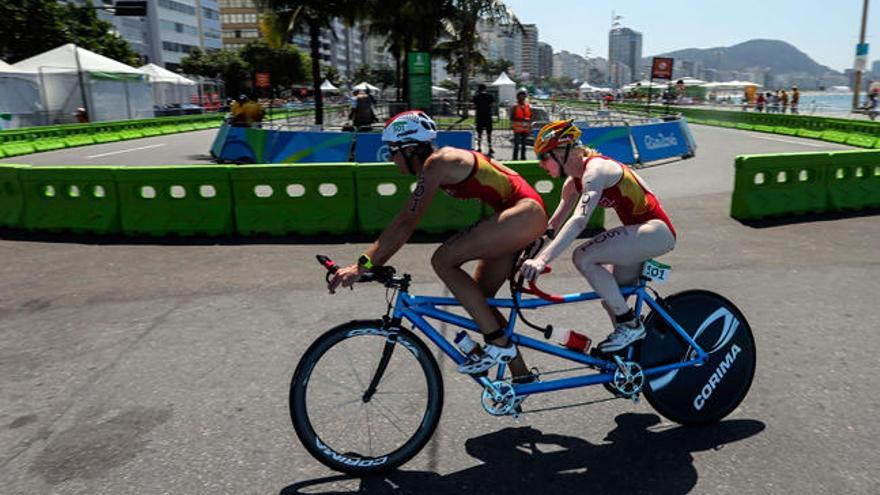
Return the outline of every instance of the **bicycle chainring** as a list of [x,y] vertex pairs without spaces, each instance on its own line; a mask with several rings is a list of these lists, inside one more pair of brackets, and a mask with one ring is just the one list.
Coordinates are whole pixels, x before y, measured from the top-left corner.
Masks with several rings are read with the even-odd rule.
[[642,368],[638,363],[631,361],[623,361],[623,368],[626,370],[617,369],[614,374],[614,379],[610,384],[616,392],[625,397],[631,398],[640,393],[645,381],[645,377]]
[[491,388],[487,387],[483,390],[481,401],[485,411],[494,416],[502,416],[510,414],[513,410],[516,394],[511,384],[504,381],[494,381],[493,385],[498,391],[497,395]]

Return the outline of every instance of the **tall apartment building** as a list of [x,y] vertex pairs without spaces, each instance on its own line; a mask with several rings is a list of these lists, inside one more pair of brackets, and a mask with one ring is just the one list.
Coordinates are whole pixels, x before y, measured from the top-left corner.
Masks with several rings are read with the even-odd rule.
[[538,74],[538,30],[536,25],[532,24],[523,24],[523,31],[521,34],[522,45],[521,62],[521,75],[527,78],[536,78]]
[[258,10],[253,0],[220,0],[220,6],[223,44],[227,48],[239,49],[245,44],[261,36],[259,29],[259,15]]
[[630,67],[622,62],[618,61],[609,62],[609,83],[612,87],[616,87],[618,88],[625,85],[634,80]]
[[[619,69],[614,69],[614,63],[618,62],[626,66],[630,69],[630,78],[624,82],[624,84],[638,80],[642,75],[642,69],[641,65],[642,55],[642,34],[631,29],[622,27],[617,27],[610,30],[609,35],[609,62],[611,65],[611,73],[615,72],[620,73]],[[612,84],[619,85],[614,82],[612,76]]]
[[553,73],[553,49],[551,45],[543,42],[538,42],[538,67],[536,77],[541,78],[552,77]]
[[[333,33],[328,29],[323,29],[320,38],[320,58],[323,63],[334,66],[345,78],[350,77],[356,68],[370,58],[370,54],[366,51],[364,41],[365,37],[361,28],[357,25],[350,27],[346,26],[339,18],[332,21]],[[306,53],[311,53],[310,40],[308,34],[298,33],[293,38],[292,43]],[[366,49],[373,49],[368,45]]]
[[[513,64],[515,74],[520,75],[524,72],[531,72],[523,64],[523,37],[522,32],[508,25],[490,25],[482,22],[478,27],[480,38],[480,53],[488,60],[507,60]],[[537,40],[537,33],[535,29],[535,37]]]
[[[128,41],[133,50],[149,62],[174,70],[178,68],[182,58],[196,47],[206,51],[219,49],[223,47],[218,0],[148,0],[147,5],[147,17],[117,17],[108,12],[98,11],[99,18],[112,23],[123,38]],[[92,0],[88,3],[97,6],[111,6],[113,2],[109,0]]]
[[581,56],[564,50],[553,55],[553,77],[568,77],[574,80],[585,81],[588,74],[588,61]]

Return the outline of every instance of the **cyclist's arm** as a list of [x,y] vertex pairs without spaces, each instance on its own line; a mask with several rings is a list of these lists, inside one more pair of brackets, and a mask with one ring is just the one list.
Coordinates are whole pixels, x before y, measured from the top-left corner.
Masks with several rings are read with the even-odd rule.
[[440,185],[440,176],[438,164],[431,165],[430,160],[423,169],[422,173],[418,176],[415,189],[404,207],[379,237],[365,252],[375,266],[380,266],[387,262],[409,239],[427,210]]
[[573,208],[577,202],[577,192],[574,178],[568,176],[563,185],[560,201],[547,226],[557,232],[559,232],[562,225],[566,218],[570,215]]
[[583,191],[573,214],[566,222],[553,241],[543,249],[536,258],[547,265],[562,253],[577,237],[587,226],[590,217],[597,206],[603,190],[608,182],[608,175],[599,167],[589,167],[583,177]]

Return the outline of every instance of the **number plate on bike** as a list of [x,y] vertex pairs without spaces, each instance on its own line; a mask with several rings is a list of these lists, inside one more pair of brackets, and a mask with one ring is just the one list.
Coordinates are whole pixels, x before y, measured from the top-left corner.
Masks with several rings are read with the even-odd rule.
[[671,266],[664,264],[652,259],[645,262],[643,268],[642,275],[650,279],[656,283],[660,284],[664,283],[668,280],[669,274],[671,271]]

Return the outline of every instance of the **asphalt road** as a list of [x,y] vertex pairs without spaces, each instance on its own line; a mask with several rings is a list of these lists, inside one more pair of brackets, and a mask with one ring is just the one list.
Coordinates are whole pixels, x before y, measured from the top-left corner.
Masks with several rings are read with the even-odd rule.
[[[876,295],[880,286],[880,225],[875,214],[812,217],[746,226],[728,217],[733,158],[736,154],[843,149],[826,143],[695,125],[698,157],[649,167],[640,172],[663,201],[680,235],[676,250],[663,258],[675,268],[664,294],[697,287],[721,292],[743,309],[757,338],[758,368],[750,394],[738,409],[718,425],[696,429],[678,427],[655,414],[647,403],[605,402],[592,406],[526,415],[519,422],[487,416],[479,404],[480,390],[445,363],[446,402],[440,426],[426,449],[398,472],[383,478],[348,479],[326,469],[306,453],[293,433],[287,411],[288,382],[301,354],[314,338],[328,328],[351,319],[379,316],[384,308],[384,289],[364,286],[329,297],[313,254],[326,253],[341,261],[354,260],[367,241],[359,238],[162,240],[137,244],[129,240],[4,234],[0,244],[0,456],[0,485],[4,494],[379,493],[851,493],[878,494],[880,386],[874,376],[880,339]],[[415,277],[415,293],[445,294],[427,262],[437,240],[421,238],[405,247],[392,262]],[[581,303],[539,313],[543,318],[601,339],[610,328],[598,308]],[[153,153],[153,162],[172,163],[205,147],[194,142],[201,132],[156,139],[182,139]],[[607,397],[601,386],[528,399],[526,409]],[[563,257],[543,283],[553,291],[581,290],[586,284]],[[526,354],[529,364],[548,369],[553,363]],[[134,153],[116,155],[116,164],[136,161]]]

